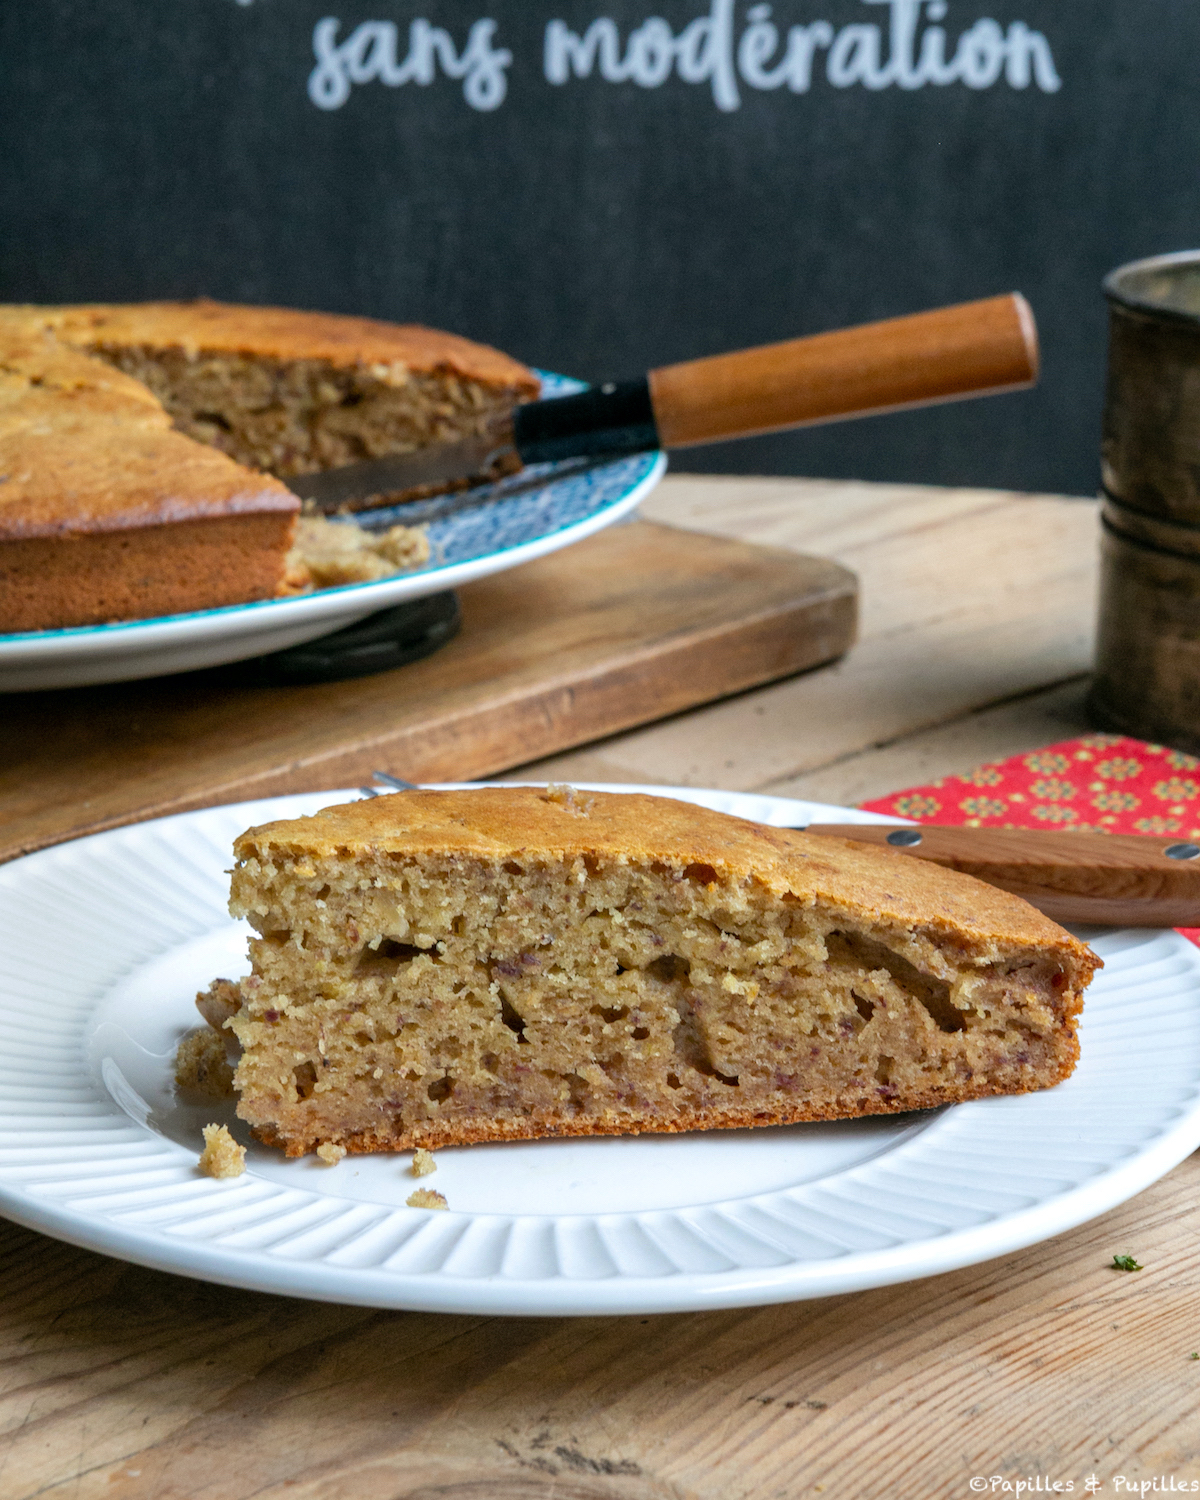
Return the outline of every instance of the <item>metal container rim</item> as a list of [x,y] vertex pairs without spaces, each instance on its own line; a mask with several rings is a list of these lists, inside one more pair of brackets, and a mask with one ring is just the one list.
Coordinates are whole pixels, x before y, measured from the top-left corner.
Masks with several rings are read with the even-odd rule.
[[1111,304],[1152,318],[1200,328],[1200,312],[1193,313],[1167,305],[1124,289],[1121,282],[1134,275],[1188,266],[1200,267],[1200,248],[1167,253],[1148,257],[1122,264],[1106,275],[1102,282],[1102,291]]

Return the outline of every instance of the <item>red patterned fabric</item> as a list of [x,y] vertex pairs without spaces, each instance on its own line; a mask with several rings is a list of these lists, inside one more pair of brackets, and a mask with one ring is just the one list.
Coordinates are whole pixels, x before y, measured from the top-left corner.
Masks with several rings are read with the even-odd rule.
[[[862,804],[867,809],[924,822],[968,826],[1019,827],[1162,835],[1200,842],[1200,758],[1162,746],[1115,735],[1095,734],[1044,748]],[[1199,947],[1200,929],[1181,929]]]

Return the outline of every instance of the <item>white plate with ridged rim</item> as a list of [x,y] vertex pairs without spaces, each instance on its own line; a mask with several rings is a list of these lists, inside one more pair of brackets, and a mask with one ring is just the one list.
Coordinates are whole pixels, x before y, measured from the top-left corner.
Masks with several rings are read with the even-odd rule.
[[[226,664],[277,651],[329,634],[381,610],[458,587],[566,547],[625,517],[653,489],[666,470],[666,454],[652,451],[587,465],[576,462],[534,465],[509,478],[471,492],[472,505],[426,524],[432,556],[423,568],[377,581],[329,588],[297,597],[264,600],[166,617],[73,628],[0,635],[0,692],[36,691],[126,681]],[[583,388],[579,381],[542,372],[543,397],[564,395]],[[359,519],[383,528],[405,518],[402,510],[377,510]]]
[[[1200,1144],[1200,951],[1174,932],[1106,931],[1089,934],[1106,965],[1089,991],[1081,1029],[1082,1059],[1073,1078],[1046,1093],[985,1100],[919,1115],[755,1130],[479,1146],[440,1150],[433,1184],[449,1199],[449,1212],[406,1208],[414,1184],[406,1155],[348,1158],[331,1169],[310,1158],[295,1163],[253,1142],[229,1109],[181,1107],[172,1095],[171,1058],[178,1037],[196,1023],[193,994],[219,973],[245,972],[244,930],[225,914],[230,843],[249,824],[299,815],[356,795],[350,792],[283,797],[192,812],[109,832],[34,854],[0,868],[0,1212],[33,1229],[134,1262],[239,1287],[338,1302],[476,1314],[628,1314],[745,1306],[860,1290],[973,1264],[1039,1241],[1094,1217],[1154,1182]],[[596,788],[656,792],[780,826],[820,821],[894,822],[868,813],[764,796],[653,787]],[[216,1182],[196,1172],[201,1124],[221,1118],[250,1146],[245,1176]]]

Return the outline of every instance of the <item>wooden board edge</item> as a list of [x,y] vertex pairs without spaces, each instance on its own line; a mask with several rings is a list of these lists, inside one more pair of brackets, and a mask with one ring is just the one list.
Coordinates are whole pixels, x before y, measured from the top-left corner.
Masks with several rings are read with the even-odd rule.
[[[662,694],[662,664],[670,661],[673,681],[687,684],[690,670],[719,639],[728,651],[729,633],[719,626],[680,645],[669,641],[656,643],[620,673],[596,670],[595,679],[572,678],[513,693],[505,703],[482,705],[475,713],[404,729],[348,750],[342,749],[230,781],[192,796],[169,798],[82,826],[0,848],[0,864],[82,837],[201,808],[299,792],[333,790],[368,782],[374,769],[388,769],[410,781],[478,780],[548,756],[704,706],[832,662],[845,653],[855,640],[858,620],[857,581],[847,569],[843,580],[814,598],[773,607],[739,629],[729,667],[702,705],[682,685],[676,694]],[[465,730],[472,718],[491,727],[472,754],[464,756]],[[500,748],[512,744],[515,719],[524,731],[519,757]]]

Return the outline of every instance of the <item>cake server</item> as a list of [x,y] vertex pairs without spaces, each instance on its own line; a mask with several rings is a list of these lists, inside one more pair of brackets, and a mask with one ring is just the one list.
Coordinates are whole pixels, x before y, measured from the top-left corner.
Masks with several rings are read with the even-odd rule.
[[288,479],[290,489],[324,513],[390,504],[403,492],[492,477],[494,467],[678,448],[1027,387],[1037,382],[1039,360],[1036,324],[1027,300],[1015,293],[658,368],[639,380],[595,385],[578,394],[521,404],[494,433]]
[[1140,927],[1200,927],[1200,844],[1145,835],[928,825],[910,826],[849,824],[837,825],[812,824],[805,831],[822,836],[835,836],[890,848],[898,853],[961,871],[1020,896],[1057,922]]

